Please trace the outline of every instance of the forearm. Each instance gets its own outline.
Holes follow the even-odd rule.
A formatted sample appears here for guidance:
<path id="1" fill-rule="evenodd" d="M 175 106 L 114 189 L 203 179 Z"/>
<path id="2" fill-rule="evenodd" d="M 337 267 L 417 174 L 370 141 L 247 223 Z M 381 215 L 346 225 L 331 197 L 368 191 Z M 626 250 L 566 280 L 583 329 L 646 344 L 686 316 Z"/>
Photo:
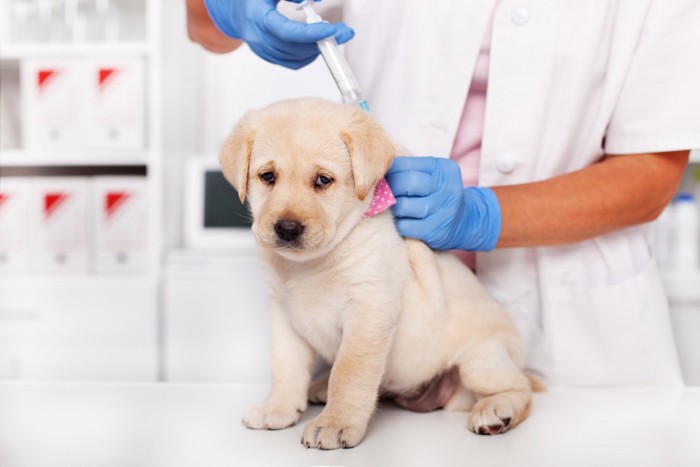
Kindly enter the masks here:
<path id="1" fill-rule="evenodd" d="M 620 228 L 651 221 L 657 217 L 675 193 L 688 160 L 688 150 L 666 153 L 607 156 L 598 163 L 575 172 L 543 181 L 519 185 L 492 187 L 498 198 L 502 213 L 502 226 L 497 248 L 552 245 L 582 241 Z"/>
<path id="2" fill-rule="evenodd" d="M 215 25 L 212 21 L 207 11 L 203 0 L 186 0 L 187 14 L 187 27 L 189 38 L 200 45 L 207 50 L 216 53 L 225 53 L 233 51 L 243 43 L 242 41 L 230 38 L 223 34 Z"/>

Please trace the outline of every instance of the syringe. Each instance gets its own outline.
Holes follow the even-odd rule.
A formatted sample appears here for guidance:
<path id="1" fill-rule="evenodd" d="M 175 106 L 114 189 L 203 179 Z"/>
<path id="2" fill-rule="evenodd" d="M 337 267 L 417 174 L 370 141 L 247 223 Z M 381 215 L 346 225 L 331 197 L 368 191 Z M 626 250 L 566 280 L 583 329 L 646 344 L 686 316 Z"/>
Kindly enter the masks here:
<path id="1" fill-rule="evenodd" d="M 347 62 L 341 53 L 338 45 L 334 37 L 330 36 L 317 42 L 318 46 L 326 64 L 330 71 L 341 93 L 343 103 L 351 105 L 358 106 L 366 111 L 369 111 L 368 105 L 366 101 L 363 97 L 358 84 Z M 309 24 L 324 21 L 315 11 L 312 7 L 312 0 L 304 0 L 298 7 L 306 13 L 306 22 Z"/>

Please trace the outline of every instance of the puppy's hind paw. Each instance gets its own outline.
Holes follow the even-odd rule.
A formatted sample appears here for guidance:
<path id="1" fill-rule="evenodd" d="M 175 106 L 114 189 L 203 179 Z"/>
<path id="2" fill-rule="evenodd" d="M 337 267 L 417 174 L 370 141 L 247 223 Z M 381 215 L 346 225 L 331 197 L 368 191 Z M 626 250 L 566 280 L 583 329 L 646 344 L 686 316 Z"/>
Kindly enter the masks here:
<path id="1" fill-rule="evenodd" d="M 309 388 L 308 395 L 308 401 L 313 404 L 327 404 L 327 398 L 329 378 L 330 373 L 327 372 L 316 379 L 312 382 Z"/>
<path id="2" fill-rule="evenodd" d="M 494 435 L 503 433 L 508 430 L 511 426 L 513 418 L 513 409 L 509 405 L 497 400 L 487 398 L 477 403 L 472 409 L 468 417 L 468 429 L 476 434 L 487 435 Z"/>
<path id="3" fill-rule="evenodd" d="M 299 419 L 305 408 L 297 408 L 293 406 L 282 406 L 266 401 L 257 405 L 248 411 L 242 419 L 242 423 L 247 427 L 253 429 L 275 430 L 287 428 L 295 424 Z"/>

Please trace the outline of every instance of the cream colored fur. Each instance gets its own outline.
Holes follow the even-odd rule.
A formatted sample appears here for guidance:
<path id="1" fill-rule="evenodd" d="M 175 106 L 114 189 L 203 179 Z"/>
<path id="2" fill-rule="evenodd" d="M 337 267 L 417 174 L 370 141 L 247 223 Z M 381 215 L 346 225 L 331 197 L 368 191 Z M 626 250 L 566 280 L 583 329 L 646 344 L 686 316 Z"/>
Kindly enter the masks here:
<path id="1" fill-rule="evenodd" d="M 452 368 L 458 366 L 462 387 L 445 407 L 454 410 L 470 410 L 467 427 L 475 433 L 496 434 L 518 424 L 528 415 L 531 394 L 530 383 L 522 371 L 523 353 L 520 340 L 505 311 L 487 295 L 471 271 L 449 253 L 432 251 L 420 241 L 401 239 L 389 211 L 367 218 L 362 217 L 371 199 L 372 190 L 389 166 L 396 150 L 377 123 L 364 111 L 318 99 L 295 99 L 245 114 L 224 145 L 220 157 L 225 176 L 249 202 L 254 221 L 252 229 L 269 276 L 269 307 L 272 343 L 272 382 L 269 397 L 244 415 L 243 424 L 254 429 L 283 429 L 296 423 L 306 408 L 314 360 L 317 354 L 333 365 L 327 389 L 314 386 L 312 399 L 328 400 L 323 412 L 305 426 L 302 442 L 305 446 L 326 449 L 355 446 L 362 440 L 380 394 L 410 394 L 426 382 Z M 275 234 L 275 224 L 282 219 L 299 222 L 304 229 L 297 243 L 287 245 Z M 320 175 L 333 181 L 326 187 L 316 186 Z M 273 173 L 274 183 L 267 183 L 260 175 Z"/>

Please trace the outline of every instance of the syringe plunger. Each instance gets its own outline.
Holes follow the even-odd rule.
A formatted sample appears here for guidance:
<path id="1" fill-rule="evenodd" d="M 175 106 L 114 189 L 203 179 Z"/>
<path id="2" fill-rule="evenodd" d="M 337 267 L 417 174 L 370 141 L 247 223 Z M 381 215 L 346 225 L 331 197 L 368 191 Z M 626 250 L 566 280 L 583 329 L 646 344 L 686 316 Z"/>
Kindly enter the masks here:
<path id="1" fill-rule="evenodd" d="M 343 102 L 352 105 L 361 107 L 366 110 L 368 110 L 367 104 L 363 97 L 358 84 L 347 62 L 341 52 L 335 38 L 331 36 L 322 40 L 317 42 L 318 46 L 326 64 L 330 71 L 340 91 Z M 311 1 L 307 0 L 300 4 L 300 8 L 304 10 L 307 18 L 307 23 L 314 23 L 323 21 L 321 17 L 314 11 L 311 5 Z"/>

